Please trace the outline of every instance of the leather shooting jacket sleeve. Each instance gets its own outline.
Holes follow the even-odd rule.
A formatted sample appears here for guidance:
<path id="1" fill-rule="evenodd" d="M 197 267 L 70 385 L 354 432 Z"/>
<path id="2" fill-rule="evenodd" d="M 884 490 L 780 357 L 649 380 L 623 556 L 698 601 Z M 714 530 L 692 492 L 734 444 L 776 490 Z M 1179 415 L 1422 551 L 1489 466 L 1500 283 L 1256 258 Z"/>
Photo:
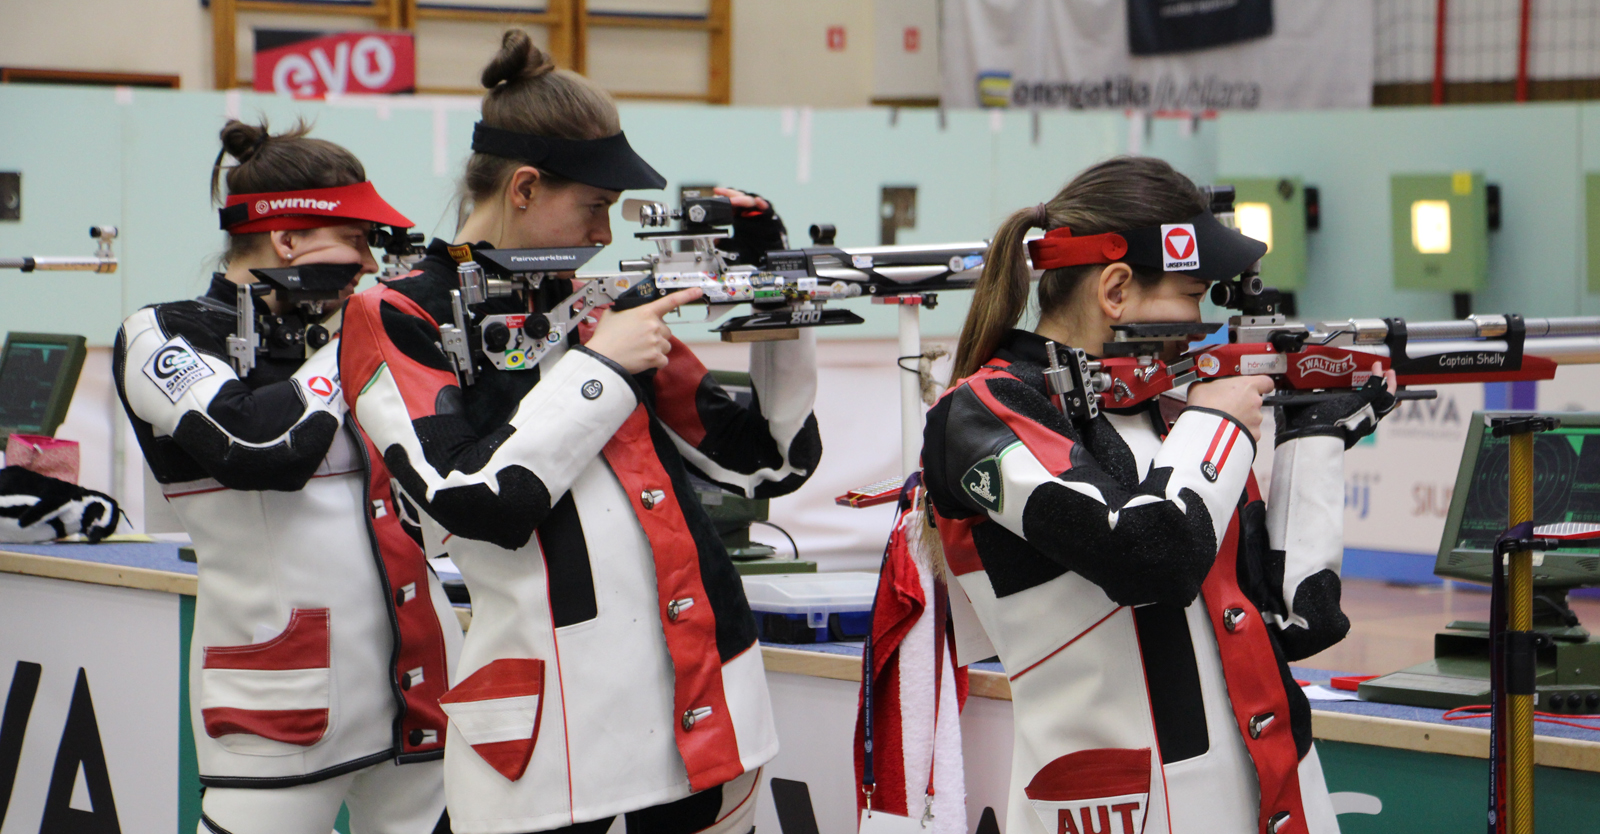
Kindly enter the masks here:
<path id="1" fill-rule="evenodd" d="M 239 378 L 229 360 L 217 323 L 204 320 L 218 314 L 191 303 L 146 307 L 128 318 L 119 332 L 114 349 L 115 379 L 158 482 L 169 483 L 214 479 L 220 486 L 237 490 L 295 491 L 303 488 L 322 463 L 340 427 L 346 405 L 338 395 L 338 339 L 319 350 L 284 378 L 254 386 Z"/>
<path id="2" fill-rule="evenodd" d="M 925 476 L 938 514 L 953 527 L 957 541 L 970 537 L 973 554 L 1000 553 L 1020 547 L 1035 551 L 1062 571 L 1073 571 L 1097 585 L 1118 605 L 1161 603 L 1185 606 L 1197 596 L 1248 479 L 1256 445 L 1247 430 L 1226 414 L 1192 406 L 1184 410 L 1157 451 L 1147 476 L 1138 478 L 1133 458 L 1120 443 L 1100 442 L 1099 433 L 1116 431 L 1102 418 L 1078 427 L 1065 418 L 1035 384 L 1019 379 L 1001 363 L 992 363 L 946 395 L 929 414 L 924 451 Z M 1008 585 L 1027 588 L 1048 577 L 997 574 L 990 568 L 997 594 L 1004 595 Z M 1017 559 L 983 558 L 984 565 L 1016 563 Z"/>
<path id="3" fill-rule="evenodd" d="M 524 546 L 554 505 L 637 407 L 640 395 L 632 379 L 617 363 L 582 347 L 572 349 L 541 373 L 540 379 L 513 404 L 508 418 L 493 427 L 469 421 L 463 391 L 441 346 L 437 322 L 420 305 L 399 291 L 383 288 L 355 295 L 347 305 L 344 324 L 351 348 L 344 358 L 348 392 L 353 393 L 356 419 L 407 496 L 451 534 L 514 549 Z"/>
<path id="4" fill-rule="evenodd" d="M 814 470 L 821 456 L 821 440 L 812 408 L 816 392 L 815 330 L 803 328 L 797 340 L 752 343 L 750 361 L 753 401 L 747 408 L 734 400 L 683 342 L 673 336 L 669 364 L 651 377 L 648 391 L 655 409 L 691 472 L 736 494 L 757 499 L 785 495 L 799 488 Z"/>
<path id="5" fill-rule="evenodd" d="M 1351 626 L 1340 605 L 1344 515 L 1343 440 L 1337 436 L 1319 435 L 1286 440 L 1277 446 L 1266 511 L 1266 527 L 1269 543 L 1261 590 L 1266 598 L 1256 600 L 1270 624 L 1279 629 L 1279 640 L 1288 661 L 1306 658 L 1342 640 Z"/>

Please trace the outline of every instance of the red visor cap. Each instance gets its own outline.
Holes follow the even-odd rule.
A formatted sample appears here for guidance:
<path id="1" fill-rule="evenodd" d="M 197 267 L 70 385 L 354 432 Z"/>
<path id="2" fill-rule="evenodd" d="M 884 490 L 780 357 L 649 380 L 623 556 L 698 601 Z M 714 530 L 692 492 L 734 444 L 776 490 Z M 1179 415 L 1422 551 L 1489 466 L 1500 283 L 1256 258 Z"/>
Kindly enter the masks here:
<path id="1" fill-rule="evenodd" d="M 234 234 L 244 234 L 283 230 L 301 230 L 342 224 L 354 221 L 367 221 L 382 225 L 411 228 L 414 224 L 380 197 L 369 181 L 338 187 L 281 192 L 232 194 L 228 197 L 226 206 L 219 212 L 222 229 Z"/>

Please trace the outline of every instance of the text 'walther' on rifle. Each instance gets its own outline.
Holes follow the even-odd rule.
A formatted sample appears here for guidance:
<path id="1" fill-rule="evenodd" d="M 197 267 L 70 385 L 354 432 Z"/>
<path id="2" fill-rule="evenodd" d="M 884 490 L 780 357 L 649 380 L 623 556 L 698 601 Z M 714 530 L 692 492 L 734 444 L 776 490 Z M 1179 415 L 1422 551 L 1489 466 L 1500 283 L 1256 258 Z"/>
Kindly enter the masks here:
<path id="1" fill-rule="evenodd" d="M 98 242 L 96 252 L 93 256 L 54 256 L 0 257 L 0 269 L 17 269 L 24 272 L 43 271 L 89 271 L 99 273 L 115 273 L 119 263 L 111 244 L 119 234 L 116 226 L 92 226 L 89 230 L 90 237 Z"/>
<path id="2" fill-rule="evenodd" d="M 1255 266 L 1236 277 L 1218 281 L 1211 288 L 1212 302 L 1239 312 L 1228 319 L 1228 343 L 1206 346 L 1174 358 L 1172 349 L 1216 332 L 1222 324 L 1195 322 L 1147 323 L 1113 326 L 1113 341 L 1104 345 L 1099 359 L 1091 361 L 1081 352 L 1052 343 L 1052 363 L 1046 375 L 1059 408 L 1075 419 L 1092 419 L 1100 408 L 1128 408 L 1183 385 L 1231 376 L 1264 375 L 1274 378 L 1278 390 L 1265 398 L 1266 405 L 1301 405 L 1339 395 L 1369 383 L 1375 364 L 1396 374 L 1398 386 L 1545 380 L 1553 379 L 1558 364 L 1600 364 L 1600 317 L 1526 318 L 1516 314 L 1470 316 L 1464 320 L 1411 322 L 1398 318 L 1353 319 L 1327 322 L 1291 322 L 1280 310 L 1282 295 L 1263 284 Z M 1224 225 L 1232 225 L 1232 187 L 1211 188 L 1212 211 Z M 1431 399 L 1437 392 L 1400 390 L 1399 399 Z"/>
<path id="3" fill-rule="evenodd" d="M 709 321 L 719 320 L 740 304 L 751 304 L 752 314 L 730 318 L 713 328 L 726 341 L 759 341 L 797 338 L 799 328 L 863 323 L 863 319 L 849 310 L 825 308 L 826 302 L 866 296 L 876 300 L 914 297 L 931 308 L 939 290 L 970 288 L 981 274 L 987 243 L 849 248 L 832 246 L 832 226 L 812 226 L 813 248 L 767 251 L 753 264 L 732 264 L 716 244 L 730 236 L 735 212 L 728 198 L 688 196 L 679 210 L 641 199 L 623 201 L 623 216 L 645 228 L 634 237 L 654 243 L 657 251 L 642 258 L 623 261 L 617 273 L 572 275 L 598 253 L 599 247 L 508 250 L 451 248 L 458 262 L 458 288 L 451 291 L 452 320 L 441 327 L 441 344 L 464 385 L 476 380 L 478 356 L 500 370 L 531 370 L 599 306 L 626 309 L 683 289 L 700 288 Z M 548 310 L 533 309 L 533 291 L 553 277 L 571 277 L 582 286 Z M 528 300 L 527 312 L 486 315 L 473 309 L 489 299 L 519 294 Z M 679 230 L 651 231 L 677 221 Z"/>

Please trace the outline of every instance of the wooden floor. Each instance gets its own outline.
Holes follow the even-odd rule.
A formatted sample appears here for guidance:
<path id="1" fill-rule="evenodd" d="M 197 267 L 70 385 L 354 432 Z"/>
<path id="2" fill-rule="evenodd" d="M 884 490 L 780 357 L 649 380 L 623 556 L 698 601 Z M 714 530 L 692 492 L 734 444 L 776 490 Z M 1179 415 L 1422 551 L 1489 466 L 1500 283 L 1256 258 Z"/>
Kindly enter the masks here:
<path id="1" fill-rule="evenodd" d="M 1348 579 L 1343 584 L 1342 606 L 1351 622 L 1351 632 L 1342 642 L 1295 665 L 1360 674 L 1381 674 L 1394 671 L 1432 658 L 1434 633 L 1453 620 L 1488 620 L 1489 598 L 1485 588 L 1459 583 L 1431 586 L 1392 585 L 1374 580 Z M 1600 634 L 1600 600 L 1576 597 L 1569 602 L 1584 627 Z"/>

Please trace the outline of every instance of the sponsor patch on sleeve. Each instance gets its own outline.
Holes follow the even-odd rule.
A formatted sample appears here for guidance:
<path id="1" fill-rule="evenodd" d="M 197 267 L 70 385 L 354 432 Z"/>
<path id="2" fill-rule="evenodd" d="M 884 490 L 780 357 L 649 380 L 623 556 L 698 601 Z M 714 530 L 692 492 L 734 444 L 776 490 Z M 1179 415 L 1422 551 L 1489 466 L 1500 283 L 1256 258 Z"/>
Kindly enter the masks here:
<path id="1" fill-rule="evenodd" d="M 181 336 L 174 336 L 158 348 L 141 370 L 174 404 L 197 382 L 212 375 L 214 371 L 203 360 L 197 351 Z"/>
<path id="2" fill-rule="evenodd" d="M 332 379 L 326 376 L 318 375 L 306 380 L 305 387 L 325 402 L 331 402 L 339 392 L 340 388 L 336 378 Z"/>
<path id="3" fill-rule="evenodd" d="M 1003 506 L 1003 493 L 998 456 L 989 456 L 977 462 L 963 475 L 960 482 L 963 489 L 977 504 L 993 513 L 1001 513 Z"/>

